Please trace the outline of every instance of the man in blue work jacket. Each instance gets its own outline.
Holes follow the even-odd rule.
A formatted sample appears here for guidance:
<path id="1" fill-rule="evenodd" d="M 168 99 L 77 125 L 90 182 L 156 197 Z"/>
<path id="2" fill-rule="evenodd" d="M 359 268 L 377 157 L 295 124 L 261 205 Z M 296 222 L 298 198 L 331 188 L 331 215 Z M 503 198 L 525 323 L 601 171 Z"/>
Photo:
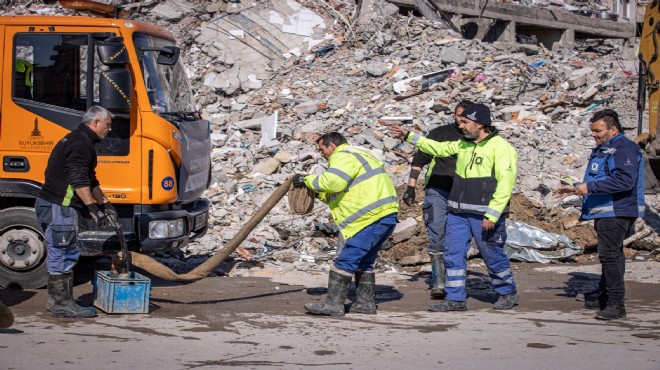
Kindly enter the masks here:
<path id="1" fill-rule="evenodd" d="M 592 151 L 583 182 L 572 185 L 565 185 L 553 191 L 553 195 L 561 197 L 571 194 L 583 196 L 581 220 L 593 220 L 598 237 L 597 249 L 602 268 L 599 290 L 596 294 L 586 296 L 585 308 L 598 308 L 596 318 L 604 320 L 620 319 L 626 316 L 624 303 L 625 293 L 624 279 L 625 267 L 625 257 L 623 251 L 623 241 L 632 228 L 637 217 L 643 217 L 645 208 L 644 193 L 644 170 L 642 153 L 638 145 L 624 135 L 617 112 L 608 108 L 593 114 L 590 127 L 596 146 Z"/>

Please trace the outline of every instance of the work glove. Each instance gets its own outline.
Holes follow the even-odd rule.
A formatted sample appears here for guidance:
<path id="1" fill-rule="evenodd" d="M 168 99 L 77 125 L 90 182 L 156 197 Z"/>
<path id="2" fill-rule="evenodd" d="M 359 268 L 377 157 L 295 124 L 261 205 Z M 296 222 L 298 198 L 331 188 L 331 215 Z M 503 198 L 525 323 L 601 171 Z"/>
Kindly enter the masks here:
<path id="1" fill-rule="evenodd" d="M 415 197 L 415 187 L 413 186 L 407 186 L 406 190 L 403 195 L 402 198 L 403 202 L 407 205 L 410 206 L 414 203 Z"/>
<path id="2" fill-rule="evenodd" d="M 297 188 L 301 188 L 306 186 L 304 180 L 304 176 L 299 174 L 296 174 L 293 179 L 292 182 L 293 186 Z"/>
<path id="3" fill-rule="evenodd" d="M 113 205 L 109 202 L 105 202 L 104 204 L 103 202 L 103 212 L 106 216 L 111 226 L 113 226 L 118 223 L 118 214 L 116 210 Z"/>
<path id="4" fill-rule="evenodd" d="M 93 204 L 86 205 L 87 208 L 91 217 L 95 224 L 98 228 L 102 227 L 106 225 L 108 220 L 108 216 L 102 211 L 100 209 L 97 204 L 93 203 Z"/>

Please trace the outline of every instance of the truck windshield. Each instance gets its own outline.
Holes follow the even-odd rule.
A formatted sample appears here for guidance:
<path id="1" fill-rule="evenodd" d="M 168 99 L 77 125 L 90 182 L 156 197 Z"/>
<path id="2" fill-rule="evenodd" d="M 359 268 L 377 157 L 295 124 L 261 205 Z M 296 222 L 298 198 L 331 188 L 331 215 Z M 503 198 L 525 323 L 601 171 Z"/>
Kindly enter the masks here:
<path id="1" fill-rule="evenodd" d="M 165 65 L 157 63 L 158 55 L 158 51 L 140 51 L 141 47 L 149 48 L 169 46 L 176 46 L 173 41 L 142 33 L 136 33 L 134 36 L 134 41 L 140 61 L 140 65 L 153 112 L 160 114 L 166 113 L 189 112 L 196 111 L 192 102 L 192 92 L 181 59 L 174 65 Z"/>

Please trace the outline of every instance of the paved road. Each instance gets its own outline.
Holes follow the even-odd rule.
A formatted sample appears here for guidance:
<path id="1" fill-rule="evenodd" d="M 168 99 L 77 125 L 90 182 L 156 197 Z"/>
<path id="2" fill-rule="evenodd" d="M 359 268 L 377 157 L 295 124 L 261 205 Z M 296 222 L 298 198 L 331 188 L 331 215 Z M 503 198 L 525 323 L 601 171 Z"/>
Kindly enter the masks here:
<path id="1" fill-rule="evenodd" d="M 378 289 L 379 315 L 369 316 L 348 314 L 345 318 L 320 318 L 303 314 L 302 303 L 323 298 L 321 287 L 306 289 L 299 285 L 282 285 L 263 278 L 239 278 L 215 277 L 184 285 L 153 280 L 149 315 L 101 315 L 97 318 L 82 320 L 52 318 L 44 309 L 46 294 L 44 289 L 27 291 L 0 290 L 0 299 L 8 303 L 16 315 L 14 328 L 0 331 L 0 369 L 110 369 L 114 368 L 167 369 L 225 368 L 236 367 L 258 368 L 427 369 L 440 367 L 470 369 L 592 369 L 599 368 L 660 369 L 660 291 L 655 273 L 652 284 L 628 281 L 628 319 L 608 323 L 593 319 L 594 312 L 582 309 L 574 294 L 594 286 L 598 275 L 589 272 L 537 271 L 528 265 L 514 264 L 522 298 L 515 310 L 503 312 L 490 309 L 494 298 L 483 273 L 477 270 L 469 275 L 470 311 L 458 313 L 432 313 L 424 310 L 430 302 L 424 275 L 408 274 L 380 274 Z M 91 300 L 91 285 L 84 282 L 75 287 L 75 294 Z M 628 269 L 657 270 L 659 263 L 636 264 Z"/>

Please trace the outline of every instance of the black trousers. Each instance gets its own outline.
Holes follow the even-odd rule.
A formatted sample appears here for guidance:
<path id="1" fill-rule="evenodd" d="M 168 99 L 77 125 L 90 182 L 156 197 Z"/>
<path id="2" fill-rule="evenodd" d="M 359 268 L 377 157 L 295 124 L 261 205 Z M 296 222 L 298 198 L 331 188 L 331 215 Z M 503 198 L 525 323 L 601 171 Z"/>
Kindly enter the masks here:
<path id="1" fill-rule="evenodd" d="M 598 240 L 597 250 L 602 268 L 600 286 L 601 292 L 607 293 L 608 299 L 608 303 L 614 303 L 623 305 L 625 294 L 624 276 L 625 270 L 625 259 L 623 251 L 623 241 L 633 225 L 636 219 L 631 217 L 613 217 L 609 218 L 595 219 L 595 228 L 597 232 Z"/>

